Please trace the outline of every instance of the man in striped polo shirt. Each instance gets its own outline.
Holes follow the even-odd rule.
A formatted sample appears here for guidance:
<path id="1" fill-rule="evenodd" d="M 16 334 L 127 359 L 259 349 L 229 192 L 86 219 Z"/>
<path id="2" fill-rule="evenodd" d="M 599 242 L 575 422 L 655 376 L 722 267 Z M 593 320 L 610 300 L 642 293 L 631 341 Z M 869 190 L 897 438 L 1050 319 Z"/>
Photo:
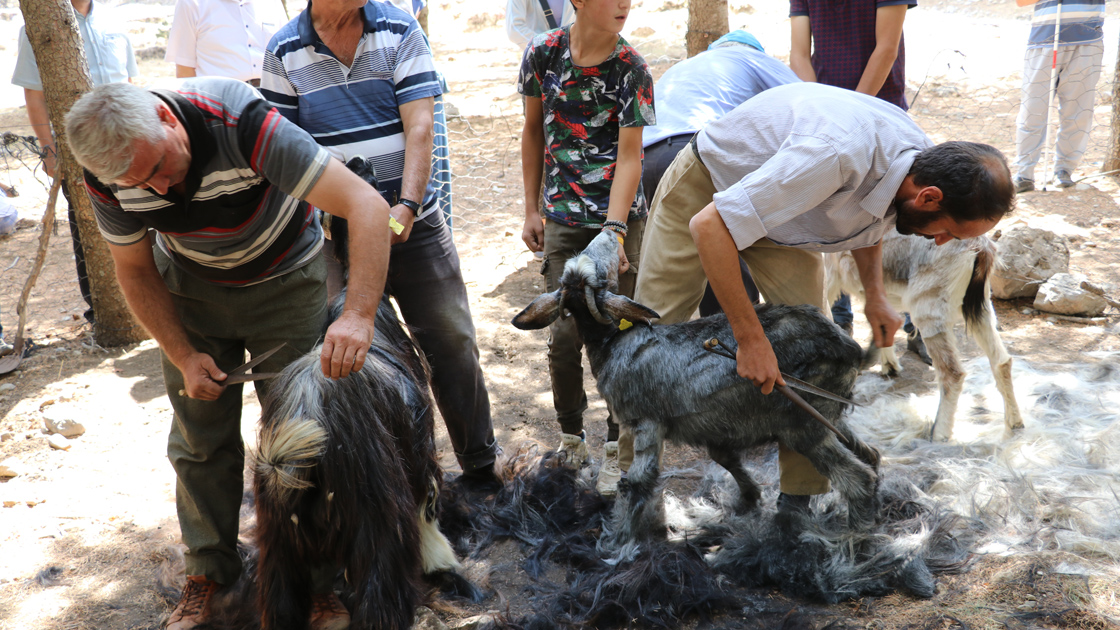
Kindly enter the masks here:
<path id="1" fill-rule="evenodd" d="M 374 168 L 381 194 L 392 205 L 390 213 L 405 228 L 393 237 L 386 290 L 394 297 L 404 319 L 431 365 L 433 396 L 445 424 L 468 489 L 492 492 L 501 487 L 493 467 L 498 451 L 468 301 L 457 252 L 439 205 L 433 173 L 433 101 L 441 92 L 427 40 L 413 16 L 384 2 L 356 0 L 318 0 L 278 31 L 269 44 L 264 63 L 261 92 L 285 116 L 311 134 L 331 154 L 346 163 L 360 155 Z"/>
<path id="2" fill-rule="evenodd" d="M 1020 111 L 1017 120 L 1017 158 L 1014 165 L 1017 193 L 1035 190 L 1035 169 L 1042 152 L 1047 126 L 1052 66 L 1058 75 L 1056 89 L 1060 118 L 1055 146 L 1054 179 L 1059 187 L 1065 188 L 1073 185 L 1072 173 L 1077 167 L 1087 147 L 1092 124 L 1096 85 L 1103 66 L 1103 28 L 1105 12 L 1105 0 L 1017 0 L 1018 6 L 1035 5 L 1027 49 L 1025 53 Z M 1055 34 L 1057 37 L 1057 58 L 1053 58 Z"/>
<path id="3" fill-rule="evenodd" d="M 86 184 L 103 237 L 109 242 L 121 287 L 132 310 L 161 346 L 165 384 L 175 414 L 167 452 L 178 477 L 177 508 L 186 553 L 187 585 L 167 628 L 185 630 L 206 621 L 212 592 L 237 580 L 242 570 L 237 541 L 244 459 L 240 428 L 242 385 L 223 386 L 227 370 L 243 363 L 245 350 L 256 356 L 283 342 L 287 346 L 254 369 L 274 373 L 315 347 L 326 321 L 325 264 L 321 256 L 322 234 L 312 205 L 349 220 L 352 236 L 350 289 L 342 315 L 327 329 L 321 355 L 323 373 L 340 379 L 361 368 L 374 333 L 374 317 L 383 289 L 389 250 L 388 207 L 380 195 L 275 110 L 249 85 L 227 78 L 197 78 L 185 81 L 177 91 L 147 90 L 125 83 L 101 85 L 80 99 L 66 117 L 66 131 L 77 160 L 86 168 Z M 314 576 L 322 594 L 315 598 L 316 614 L 329 619 L 342 605 L 330 591 L 333 572 L 325 567 Z M 269 381 L 256 381 L 257 396 L 264 398 Z"/>
<path id="4" fill-rule="evenodd" d="M 657 311 L 665 324 L 689 319 L 699 303 L 706 278 L 727 315 L 737 343 L 737 374 L 754 382 L 767 395 L 782 381 L 776 359 L 738 274 L 739 258 L 746 261 L 757 287 L 768 303 L 813 305 L 826 312 L 822 252 L 852 251 L 867 295 L 865 313 L 879 347 L 889 346 L 902 320 L 888 302 L 882 279 L 881 238 L 888 229 L 924 236 L 939 243 L 978 236 L 991 229 L 1013 204 L 1014 192 L 1005 158 L 992 146 L 954 141 L 935 146 L 902 109 L 878 98 L 818 83 L 794 83 L 765 90 L 697 132 L 690 150 L 681 151 L 664 174 L 652 204 L 634 300 Z M 785 511 L 807 511 L 810 495 L 828 492 L 829 484 L 807 458 L 779 444 L 780 487 L 779 507 Z"/>

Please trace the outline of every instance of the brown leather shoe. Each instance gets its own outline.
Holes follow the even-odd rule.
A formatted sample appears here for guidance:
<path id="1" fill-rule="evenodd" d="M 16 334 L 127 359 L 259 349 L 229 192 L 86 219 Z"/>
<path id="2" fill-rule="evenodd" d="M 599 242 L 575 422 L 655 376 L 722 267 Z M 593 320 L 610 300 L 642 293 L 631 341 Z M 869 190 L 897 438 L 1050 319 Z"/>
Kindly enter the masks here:
<path id="1" fill-rule="evenodd" d="M 188 630 L 207 622 L 210 616 L 211 597 L 219 587 L 218 583 L 208 579 L 204 576 L 188 576 L 179 602 L 169 618 L 165 630 Z"/>
<path id="2" fill-rule="evenodd" d="M 313 595 L 310 625 L 312 630 L 348 630 L 350 623 L 350 614 L 335 593 Z"/>

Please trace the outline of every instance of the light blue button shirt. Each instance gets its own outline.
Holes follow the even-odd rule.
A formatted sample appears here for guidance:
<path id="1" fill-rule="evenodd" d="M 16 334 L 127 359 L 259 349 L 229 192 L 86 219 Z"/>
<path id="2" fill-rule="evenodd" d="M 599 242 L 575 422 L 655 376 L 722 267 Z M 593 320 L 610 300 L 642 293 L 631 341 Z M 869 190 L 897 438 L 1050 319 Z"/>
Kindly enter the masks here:
<path id="1" fill-rule="evenodd" d="M 109 18 L 108 10 L 94 1 L 87 16 L 75 13 L 83 42 L 90 74 L 94 85 L 123 81 L 139 75 L 132 45 L 129 39 Z M 25 28 L 21 27 L 19 33 L 18 55 L 12 79 L 14 85 L 28 89 L 43 91 L 38 67 Z"/>

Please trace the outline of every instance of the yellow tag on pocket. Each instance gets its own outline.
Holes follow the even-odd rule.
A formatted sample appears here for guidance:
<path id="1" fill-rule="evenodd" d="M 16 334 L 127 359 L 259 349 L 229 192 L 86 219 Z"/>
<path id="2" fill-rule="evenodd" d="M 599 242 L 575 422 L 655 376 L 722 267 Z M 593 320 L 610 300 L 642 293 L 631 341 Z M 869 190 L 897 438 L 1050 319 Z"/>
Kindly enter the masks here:
<path id="1" fill-rule="evenodd" d="M 631 322 L 625 319 L 621 319 L 619 326 L 619 330 L 625 330 L 633 326 Z"/>
<path id="2" fill-rule="evenodd" d="M 404 226 L 395 219 L 395 217 L 389 216 L 389 225 L 392 230 L 396 235 L 400 235 L 404 231 Z"/>

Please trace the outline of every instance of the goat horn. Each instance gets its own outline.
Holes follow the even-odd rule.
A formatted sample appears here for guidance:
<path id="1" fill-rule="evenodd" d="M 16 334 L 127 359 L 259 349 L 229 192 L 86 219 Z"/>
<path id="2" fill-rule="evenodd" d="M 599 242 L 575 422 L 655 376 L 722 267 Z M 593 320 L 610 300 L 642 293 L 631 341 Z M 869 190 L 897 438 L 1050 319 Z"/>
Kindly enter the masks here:
<path id="1" fill-rule="evenodd" d="M 585 285 L 584 289 L 586 302 L 589 310 L 593 318 L 601 324 L 610 325 L 614 322 L 609 318 L 603 315 L 598 309 L 594 289 L 589 285 Z"/>

